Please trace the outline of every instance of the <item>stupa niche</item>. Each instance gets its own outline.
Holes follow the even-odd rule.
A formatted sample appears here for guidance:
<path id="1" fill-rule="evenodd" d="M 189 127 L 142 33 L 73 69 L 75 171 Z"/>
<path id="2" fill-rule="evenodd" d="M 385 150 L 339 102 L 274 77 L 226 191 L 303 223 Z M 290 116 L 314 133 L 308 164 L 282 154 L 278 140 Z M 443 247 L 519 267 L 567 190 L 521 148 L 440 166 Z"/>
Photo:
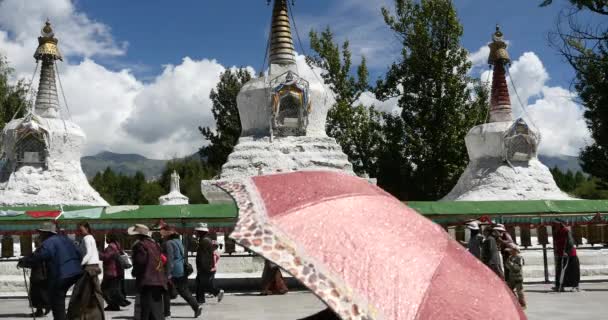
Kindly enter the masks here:
<path id="1" fill-rule="evenodd" d="M 328 137 L 325 130 L 327 113 L 332 102 L 322 84 L 305 79 L 299 72 L 296 63 L 287 0 L 274 0 L 268 57 L 270 66 L 267 75 L 251 80 L 243 86 L 237 97 L 237 102 L 242 130 L 240 139 L 221 170 L 220 179 L 225 179 L 274 173 L 304 170 L 337 170 L 354 175 L 352 165 L 334 138 Z M 202 187 L 205 197 L 211 202 L 225 198 L 223 192 L 210 185 L 211 181 L 203 181 Z"/>
<path id="2" fill-rule="evenodd" d="M 79 126 L 68 120 L 62 119 L 57 95 L 55 62 L 62 59 L 58 46 L 58 40 L 54 36 L 51 24 L 47 21 L 42 30 L 42 36 L 38 38 L 39 46 L 33 56 L 41 66 L 39 88 L 34 106 L 29 108 L 25 117 L 13 120 L 6 125 L 1 135 L 0 144 L 0 156 L 4 164 L 0 169 L 0 206 L 24 205 L 92 205 L 107 206 L 108 204 L 89 184 L 80 164 L 81 152 L 86 140 L 86 136 Z"/>
<path id="3" fill-rule="evenodd" d="M 443 200 L 472 200 L 476 201 L 491 200 L 562 200 L 573 199 L 558 188 L 549 169 L 538 160 L 537 153 L 540 137 L 538 130 L 521 119 L 512 120 L 512 111 L 506 77 L 506 69 L 510 61 L 506 43 L 503 39 L 503 35 L 498 26 L 490 45 L 489 63 L 493 68 L 493 74 L 491 94 L 491 102 L 488 123 L 482 124 L 472 128 L 465 137 L 465 141 L 470 161 L 466 169 L 459 179 L 457 184 Z"/>
<path id="4" fill-rule="evenodd" d="M 182 205 L 189 204 L 189 198 L 184 195 L 180 192 L 180 176 L 174 171 L 171 175 L 170 192 L 166 195 L 159 197 L 159 201 L 160 205 Z"/>

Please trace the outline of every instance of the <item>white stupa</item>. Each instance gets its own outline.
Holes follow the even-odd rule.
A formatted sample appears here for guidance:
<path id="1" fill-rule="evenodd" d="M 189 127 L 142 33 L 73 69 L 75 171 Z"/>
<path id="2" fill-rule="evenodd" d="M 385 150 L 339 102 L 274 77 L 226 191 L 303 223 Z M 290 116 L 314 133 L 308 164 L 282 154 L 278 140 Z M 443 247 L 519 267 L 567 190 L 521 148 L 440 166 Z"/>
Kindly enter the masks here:
<path id="1" fill-rule="evenodd" d="M 537 155 L 538 145 L 540 141 L 540 134 L 535 128 L 531 127 L 522 119 L 513 120 L 510 100 L 505 71 L 505 67 L 510 61 L 502 33 L 497 26 L 490 48 L 489 64 L 493 66 L 493 79 L 491 93 L 491 103 L 488 123 L 477 126 L 471 129 L 465 138 L 470 162 L 457 184 L 443 200 L 471 200 L 475 201 L 492 200 L 560 200 L 573 199 L 558 188 L 549 169 L 538 160 Z"/>
<path id="2" fill-rule="evenodd" d="M 35 205 L 84 205 L 107 206 L 108 204 L 89 184 L 80 164 L 81 152 L 86 140 L 86 136 L 79 126 L 68 120 L 62 119 L 57 95 L 55 62 L 62 59 L 57 46 L 58 42 L 48 20 L 39 39 L 39 45 L 33 57 L 41 64 L 40 80 L 34 108 L 30 107 L 25 117 L 13 120 L 6 125 L 1 135 L 0 154 L 4 164 L 0 169 L 0 206 Z"/>
<path id="3" fill-rule="evenodd" d="M 171 175 L 170 192 L 166 195 L 159 197 L 159 201 L 160 205 L 184 205 L 189 204 L 189 198 L 180 192 L 180 177 L 175 170 Z"/>
<path id="4" fill-rule="evenodd" d="M 328 137 L 325 130 L 327 113 L 332 104 L 323 85 L 317 82 L 311 83 L 299 74 L 295 61 L 295 55 L 287 4 L 287 0 L 274 0 L 269 51 L 270 70 L 266 76 L 251 80 L 243 86 L 237 98 L 237 102 L 242 130 L 240 139 L 221 170 L 220 179 L 225 179 L 283 172 L 290 172 L 302 170 L 335 170 L 354 175 L 352 165 L 334 138 Z M 223 193 L 210 185 L 211 181 L 203 181 L 202 186 L 204 195 L 210 202 L 225 197 Z"/>

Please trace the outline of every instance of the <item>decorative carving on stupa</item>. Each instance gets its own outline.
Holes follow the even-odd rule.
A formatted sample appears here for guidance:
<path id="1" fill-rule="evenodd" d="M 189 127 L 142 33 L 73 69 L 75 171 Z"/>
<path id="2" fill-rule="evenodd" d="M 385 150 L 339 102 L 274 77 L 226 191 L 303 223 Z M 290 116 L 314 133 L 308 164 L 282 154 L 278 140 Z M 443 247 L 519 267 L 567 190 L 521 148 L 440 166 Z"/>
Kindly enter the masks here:
<path id="1" fill-rule="evenodd" d="M 34 57 L 40 69 L 39 85 L 34 106 L 28 104 L 25 117 L 11 120 L 5 127 L 0 137 L 0 199 L 0 206 L 19 205 L 100 205 L 104 206 L 109 205 L 89 184 L 80 164 L 81 152 L 86 140 L 86 136 L 79 126 L 67 119 L 63 119 L 59 102 L 56 83 L 57 74 L 56 61 L 63 59 L 58 47 L 59 40 L 55 36 L 51 23 L 47 21 L 41 31 L 41 35 L 38 39 L 39 45 L 35 52 Z"/>
<path id="2" fill-rule="evenodd" d="M 325 130 L 327 113 L 333 102 L 329 97 L 329 93 L 322 83 L 306 77 L 298 69 L 293 42 L 290 14 L 292 3 L 285 0 L 274 0 L 267 58 L 269 62 L 268 73 L 246 83 L 242 88 L 237 98 L 237 104 L 242 130 L 240 139 L 222 168 L 219 178 L 225 179 L 304 170 L 334 170 L 354 175 L 352 165 L 334 138 L 328 137 Z M 224 192 L 211 185 L 212 181 L 202 181 L 203 192 L 208 201 L 231 201 Z"/>
<path id="3" fill-rule="evenodd" d="M 470 162 L 452 190 L 443 200 L 472 200 L 476 201 L 495 200 L 560 200 L 573 199 L 558 188 L 549 169 L 537 159 L 538 146 L 541 140 L 539 131 L 521 118 L 513 120 L 509 91 L 507 84 L 506 71 L 510 60 L 503 34 L 497 25 L 496 31 L 493 35 L 488 62 L 493 68 L 491 99 L 488 122 L 474 127 L 469 131 L 465 138 L 466 145 Z"/>
<path id="4" fill-rule="evenodd" d="M 159 201 L 160 205 L 184 205 L 189 203 L 189 198 L 184 195 L 180 192 L 180 178 L 179 174 L 175 171 L 171 175 L 170 188 L 170 192 L 166 195 L 159 197 Z"/>

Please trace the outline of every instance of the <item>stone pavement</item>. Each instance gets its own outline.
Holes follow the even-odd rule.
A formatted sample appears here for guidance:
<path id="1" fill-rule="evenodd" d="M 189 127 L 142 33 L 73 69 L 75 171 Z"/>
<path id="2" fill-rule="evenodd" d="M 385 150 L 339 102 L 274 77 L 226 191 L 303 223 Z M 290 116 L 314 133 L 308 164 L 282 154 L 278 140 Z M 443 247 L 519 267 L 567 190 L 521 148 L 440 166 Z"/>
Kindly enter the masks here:
<path id="1" fill-rule="evenodd" d="M 283 296 L 268 296 L 264 297 L 253 294 L 230 294 L 219 304 L 213 299 L 209 299 L 209 303 L 205 307 L 201 319 L 212 320 L 295 320 L 312 314 L 325 308 L 312 294 L 304 292 L 294 292 Z M 583 283 L 581 292 L 576 292 L 555 293 L 550 291 L 551 285 L 534 285 L 526 286 L 529 307 L 526 312 L 530 320 L 557 319 L 571 320 L 594 319 L 604 319 L 608 310 L 604 305 L 608 299 L 608 283 Z M 27 319 L 27 299 L 0 299 L 0 319 Z M 191 318 L 193 314 L 190 308 L 181 300 L 176 300 L 172 306 L 173 319 L 182 319 Z M 132 308 L 125 311 L 106 313 L 107 319 L 132 319 Z"/>

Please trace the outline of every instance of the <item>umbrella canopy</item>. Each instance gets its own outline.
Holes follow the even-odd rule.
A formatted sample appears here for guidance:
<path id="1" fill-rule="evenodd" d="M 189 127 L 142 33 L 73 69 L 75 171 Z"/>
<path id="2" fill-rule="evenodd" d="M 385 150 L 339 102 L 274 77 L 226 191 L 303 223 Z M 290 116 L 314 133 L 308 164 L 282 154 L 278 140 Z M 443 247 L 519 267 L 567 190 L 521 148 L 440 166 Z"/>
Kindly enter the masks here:
<path id="1" fill-rule="evenodd" d="M 441 227 L 418 214 L 387 193 L 363 179 L 334 172 L 321 172 L 311 171 L 253 177 L 241 180 L 220 181 L 216 184 L 233 195 L 239 209 L 238 225 L 230 236 L 240 244 L 270 260 L 299 280 L 323 301 L 342 319 L 392 319 L 396 320 L 419 319 L 526 319 L 513 295 L 501 279 L 449 237 Z"/>

